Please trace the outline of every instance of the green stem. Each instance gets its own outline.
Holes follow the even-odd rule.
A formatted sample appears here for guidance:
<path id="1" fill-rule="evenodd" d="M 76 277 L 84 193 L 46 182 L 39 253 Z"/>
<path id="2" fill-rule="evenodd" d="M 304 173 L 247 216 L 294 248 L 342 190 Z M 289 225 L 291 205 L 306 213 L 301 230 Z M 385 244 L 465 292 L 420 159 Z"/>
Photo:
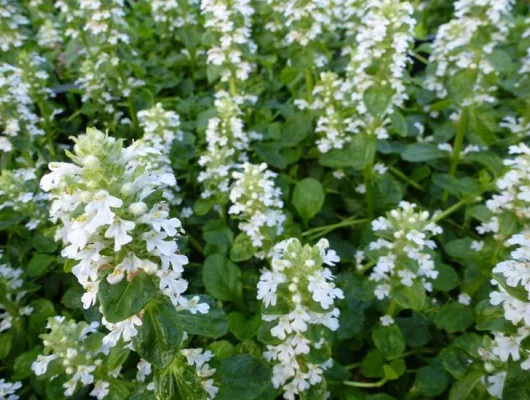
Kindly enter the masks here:
<path id="1" fill-rule="evenodd" d="M 374 194 L 373 167 L 375 160 L 376 151 L 372 151 L 371 158 L 364 168 L 363 171 L 364 182 L 366 191 L 365 196 L 367 207 L 367 214 L 369 219 L 371 220 L 374 218 L 375 204 Z M 377 138 L 373 135 L 368 135 L 367 139 L 376 142 Z M 376 143 L 373 143 L 373 147 L 375 148 Z M 357 157 L 359 155 L 352 155 L 353 157 Z"/>
<path id="2" fill-rule="evenodd" d="M 345 369 L 349 370 L 354 369 L 362 365 L 362 364 L 360 361 L 359 363 L 355 363 L 344 366 Z"/>
<path id="3" fill-rule="evenodd" d="M 427 59 L 424 57 L 415 52 L 412 52 L 413 57 L 422 62 L 425 64 L 427 64 L 429 63 L 428 59 Z"/>
<path id="4" fill-rule="evenodd" d="M 397 303 L 393 300 L 391 300 L 389 306 L 388 310 L 387 311 L 387 315 L 392 316 L 394 315 L 397 305 Z"/>
<path id="5" fill-rule="evenodd" d="M 368 222 L 368 219 L 360 219 L 356 220 L 355 217 L 351 217 L 347 219 L 337 223 L 324 226 L 317 227 L 306 231 L 306 232 L 302 233 L 302 236 L 305 236 L 315 234 L 321 231 L 328 231 L 343 227 L 360 224 L 367 222 Z"/>
<path id="6" fill-rule="evenodd" d="M 57 158 L 56 157 L 56 151 L 54 141 L 52 128 L 51 128 L 49 119 L 49 115 L 45 115 L 44 111 L 44 107 L 42 105 L 40 101 L 38 101 L 37 104 L 41 116 L 44 120 L 44 125 L 46 132 L 46 136 L 47 140 L 48 148 L 53 159 Z"/>
<path id="7" fill-rule="evenodd" d="M 451 161 L 449 169 L 449 176 L 454 177 L 456 174 L 464 141 L 468 127 L 469 115 L 469 110 L 465 108 L 462 109 L 460 118 L 457 129 L 453 145 L 453 149 Z M 444 190 L 442 197 L 442 202 L 446 202 L 449 194 L 447 190 Z"/>
<path id="8" fill-rule="evenodd" d="M 197 239 L 190 235 L 188 231 L 187 233 L 187 237 L 189 238 L 189 242 L 191 246 L 195 248 L 201 255 L 204 255 L 203 249 Z"/>
<path id="9" fill-rule="evenodd" d="M 131 116 L 135 132 L 136 131 L 138 131 L 139 127 L 137 115 L 136 110 L 132 96 L 130 95 L 128 98 L 128 103 L 129 113 Z"/>
<path id="10" fill-rule="evenodd" d="M 371 383 L 365 382 L 347 381 L 343 381 L 343 384 L 347 386 L 353 387 L 368 388 L 375 388 L 383 386 L 388 380 L 387 378 L 384 378 L 379 381 Z"/>
<path id="11" fill-rule="evenodd" d="M 230 92 L 233 97 L 235 97 L 237 94 L 237 86 L 235 77 L 232 75 L 230 78 L 229 84 L 230 86 Z"/>
<path id="12" fill-rule="evenodd" d="M 464 199 L 463 199 L 456 203 L 452 206 L 448 208 L 444 211 L 436 216 L 433 220 L 433 222 L 438 222 L 444 219 L 445 218 L 449 215 L 456 211 L 461 207 L 467 204 L 470 200 L 468 198 Z"/>
<path id="13" fill-rule="evenodd" d="M 310 69 L 306 69 L 305 72 L 305 79 L 307 94 L 307 98 L 308 102 L 312 102 L 313 98 L 313 85 L 314 87 L 312 71 Z"/>
<path id="14" fill-rule="evenodd" d="M 391 361 L 399 359 L 404 358 L 410 355 L 414 355 L 419 353 L 422 354 L 431 354 L 436 352 L 434 349 L 422 348 L 421 349 L 411 350 L 407 352 L 400 354 L 396 356 L 390 357 L 387 358 L 387 361 Z"/>
<path id="15" fill-rule="evenodd" d="M 371 268 L 376 264 L 374 261 L 372 261 L 368 263 L 361 269 L 356 270 L 362 275 L 365 272 Z"/>
<path id="16" fill-rule="evenodd" d="M 373 181 L 373 170 L 372 163 L 371 163 L 365 167 L 363 171 L 364 181 L 365 187 L 366 193 L 365 191 L 365 196 L 367 207 L 367 215 L 370 220 L 372 220 L 374 216 L 374 204 Z"/>
<path id="17" fill-rule="evenodd" d="M 421 185 L 414 181 L 404 174 L 398 169 L 392 166 L 389 167 L 390 172 L 411 186 L 420 191 L 425 192 L 425 190 Z"/>

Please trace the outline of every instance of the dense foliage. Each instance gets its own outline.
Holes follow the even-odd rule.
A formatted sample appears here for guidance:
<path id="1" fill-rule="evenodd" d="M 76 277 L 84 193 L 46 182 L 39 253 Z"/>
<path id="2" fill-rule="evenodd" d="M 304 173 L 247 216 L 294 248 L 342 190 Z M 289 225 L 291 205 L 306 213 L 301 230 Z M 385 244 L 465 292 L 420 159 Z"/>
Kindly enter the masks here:
<path id="1" fill-rule="evenodd" d="M 98 399 L 271 400 L 512 399 L 530 399 L 530 146 L 530 4 L 520 0 L 0 0 L 0 399 Z"/>

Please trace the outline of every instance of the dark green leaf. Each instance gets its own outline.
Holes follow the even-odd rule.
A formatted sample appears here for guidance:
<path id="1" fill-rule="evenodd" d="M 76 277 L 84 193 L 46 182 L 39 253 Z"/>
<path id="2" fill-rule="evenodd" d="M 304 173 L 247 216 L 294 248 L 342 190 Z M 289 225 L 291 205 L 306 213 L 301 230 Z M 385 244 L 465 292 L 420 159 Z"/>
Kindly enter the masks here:
<path id="1" fill-rule="evenodd" d="M 133 340 L 135 350 L 143 359 L 160 368 L 163 368 L 170 364 L 177 352 L 183 336 L 183 325 L 175 308 L 168 298 L 152 300 L 143 311 L 142 324 L 138 329 L 138 334 Z"/>
<path id="2" fill-rule="evenodd" d="M 130 281 L 124 278 L 122 281 L 116 284 L 111 284 L 105 279 L 102 280 L 99 287 L 98 295 L 104 316 L 109 322 L 114 323 L 122 321 L 140 312 L 150 300 L 154 297 L 157 292 L 157 288 L 151 276 L 140 270 L 137 275 Z"/>

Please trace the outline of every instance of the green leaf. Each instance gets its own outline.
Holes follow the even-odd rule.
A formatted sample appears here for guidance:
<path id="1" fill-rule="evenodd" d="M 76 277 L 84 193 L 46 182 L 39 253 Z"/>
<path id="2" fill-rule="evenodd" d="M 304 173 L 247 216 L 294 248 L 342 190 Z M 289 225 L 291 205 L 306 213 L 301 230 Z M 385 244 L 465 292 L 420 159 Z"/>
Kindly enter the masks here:
<path id="1" fill-rule="evenodd" d="M 438 270 L 439 274 L 437 278 L 433 282 L 433 289 L 447 292 L 455 288 L 459 285 L 459 277 L 455 270 L 449 265 L 440 263 L 436 265 L 436 269 Z"/>
<path id="2" fill-rule="evenodd" d="M 234 355 L 234 347 L 229 341 L 225 340 L 218 340 L 220 341 L 215 341 L 209 344 L 208 347 L 214 354 L 215 358 L 218 360 L 230 357 Z"/>
<path id="3" fill-rule="evenodd" d="M 451 257 L 458 258 L 476 258 L 478 253 L 474 250 L 470 249 L 473 241 L 470 237 L 465 237 L 465 238 L 453 240 L 444 244 L 444 249 Z"/>
<path id="4" fill-rule="evenodd" d="M 449 80 L 448 85 L 448 89 L 449 95 L 455 102 L 460 103 L 465 99 L 473 95 L 474 91 L 475 84 L 478 76 L 477 70 L 470 69 L 466 69 L 452 76 Z"/>
<path id="5" fill-rule="evenodd" d="M 508 74 L 512 72 L 514 65 L 512 58 L 509 54 L 504 51 L 499 49 L 495 49 L 491 53 L 486 55 L 486 57 L 491 64 L 498 72 Z"/>
<path id="6" fill-rule="evenodd" d="M 374 86 L 364 92 L 363 99 L 368 111 L 372 116 L 377 117 L 381 117 L 387 110 L 392 100 L 394 92 L 390 87 L 386 86 L 382 88 Z"/>
<path id="7" fill-rule="evenodd" d="M 203 282 L 208 293 L 216 299 L 224 301 L 235 301 L 239 299 L 242 291 L 241 284 L 239 279 L 241 274 L 238 266 L 222 255 L 218 254 L 214 254 L 206 258 L 203 269 Z"/>
<path id="8" fill-rule="evenodd" d="M 143 359 L 160 368 L 163 368 L 170 364 L 178 351 L 183 335 L 183 326 L 180 320 L 179 315 L 170 300 L 166 298 L 152 300 L 145 308 L 142 319 L 142 325 L 138 328 L 138 334 L 133 340 L 135 350 Z"/>
<path id="9" fill-rule="evenodd" d="M 395 360 L 388 364 L 383 365 L 384 377 L 389 380 L 395 380 L 399 378 L 405 371 L 406 366 L 404 360 L 399 359 L 401 360 Z"/>
<path id="10" fill-rule="evenodd" d="M 13 337 L 13 332 L 0 333 L 0 359 L 4 359 L 8 356 L 10 352 L 12 347 Z"/>
<path id="11" fill-rule="evenodd" d="M 505 276 L 501 273 L 492 273 L 493 277 L 503 288 L 507 292 L 519 300 L 525 303 L 528 301 L 528 293 L 526 289 L 521 286 L 513 287 L 507 284 Z"/>
<path id="12" fill-rule="evenodd" d="M 413 286 L 411 287 L 400 285 L 395 289 L 392 292 L 393 299 L 402 307 L 406 309 L 412 309 L 416 311 L 420 311 L 425 307 L 427 298 L 425 292 L 425 290 L 421 282 L 415 280 Z"/>
<path id="13" fill-rule="evenodd" d="M 36 360 L 38 355 L 42 352 L 42 346 L 35 346 L 30 350 L 24 353 L 17 357 L 15 361 L 13 366 L 14 372 L 11 378 L 13 381 L 25 379 L 30 377 L 34 375 L 34 374 L 31 368 L 32 363 Z"/>
<path id="14" fill-rule="evenodd" d="M 129 348 L 123 345 L 119 345 L 112 347 L 108 356 L 107 362 L 108 370 L 112 371 L 121 366 L 122 366 L 127 359 L 130 353 Z"/>
<path id="15" fill-rule="evenodd" d="M 235 356 L 221 360 L 216 367 L 216 373 L 214 376 L 215 381 L 219 388 L 219 391 L 216 396 L 216 400 L 252 400 L 257 398 L 268 388 L 271 378 L 271 369 L 264 361 L 247 355 L 237 355 Z"/>
<path id="16" fill-rule="evenodd" d="M 474 323 L 473 313 L 471 307 L 463 305 L 453 300 L 453 302 L 446 304 L 440 308 L 438 312 L 434 317 L 434 323 L 439 329 L 443 329 L 451 333 L 455 332 L 464 331 Z"/>
<path id="17" fill-rule="evenodd" d="M 109 392 L 107 396 L 105 396 L 105 400 L 125 400 L 129 399 L 130 392 L 127 386 L 127 382 L 112 379 L 110 381 Z"/>
<path id="18" fill-rule="evenodd" d="M 403 318 L 404 317 L 396 318 L 396 322 L 399 326 L 405 338 L 407 346 L 418 348 L 423 346 L 429 342 L 431 338 L 431 335 L 429 330 L 430 322 L 418 314 L 413 312 L 411 317 Z"/>
<path id="19" fill-rule="evenodd" d="M 480 191 L 479 187 L 475 181 L 471 178 L 458 178 L 445 174 L 436 173 L 432 175 L 433 183 L 442 189 L 447 190 L 450 194 L 459 195 L 465 195 L 474 194 Z"/>
<path id="20" fill-rule="evenodd" d="M 41 298 L 34 301 L 30 304 L 33 309 L 33 311 L 29 318 L 28 334 L 37 337 L 40 333 L 44 332 L 48 318 L 52 317 L 57 315 L 54 305 L 51 301 L 45 298 Z"/>
<path id="21" fill-rule="evenodd" d="M 426 162 L 448 157 L 448 153 L 441 150 L 435 145 L 430 143 L 416 143 L 407 146 L 401 156 L 405 161 L 414 162 Z"/>
<path id="22" fill-rule="evenodd" d="M 353 309 L 349 309 L 341 310 L 339 321 L 340 321 L 339 328 L 336 333 L 338 340 L 343 340 L 352 338 L 362 331 L 364 324 L 365 318 L 363 310 L 357 308 Z"/>
<path id="23" fill-rule="evenodd" d="M 215 198 L 210 198 L 206 199 L 200 198 L 195 201 L 195 202 L 193 206 L 193 210 L 194 212 L 197 216 L 201 216 L 205 215 L 215 206 L 216 202 Z"/>
<path id="24" fill-rule="evenodd" d="M 332 150 L 322 155 L 319 160 L 320 165 L 332 168 L 344 168 L 349 167 L 357 170 L 361 170 L 371 162 L 375 154 L 377 141 L 370 135 L 364 134 L 358 134 L 353 137 L 351 142 L 347 144 L 341 149 Z"/>
<path id="25" fill-rule="evenodd" d="M 508 372 L 504 386 L 502 397 L 504 399 L 517 399 L 526 400 L 530 399 L 530 371 L 521 369 L 520 365 L 520 361 L 516 361 L 510 360 L 508 366 Z"/>
<path id="26" fill-rule="evenodd" d="M 206 243 L 216 245 L 225 252 L 229 249 L 232 243 L 233 239 L 233 233 L 229 226 L 228 226 L 219 220 L 212 219 L 205 224 L 203 228 L 203 236 Z"/>
<path id="27" fill-rule="evenodd" d="M 450 392 L 449 396 L 449 400 L 468 400 L 471 393 L 475 387 L 480 381 L 483 377 L 484 373 L 477 371 L 475 371 L 466 376 L 464 379 L 454 384 Z"/>
<path id="28" fill-rule="evenodd" d="M 477 330 L 482 330 L 515 334 L 516 327 L 510 322 L 504 318 L 504 311 L 502 307 L 492 305 L 488 299 L 482 301 L 475 307 L 476 327 Z"/>
<path id="29" fill-rule="evenodd" d="M 462 379 L 466 374 L 468 369 L 471 362 L 470 356 L 463 350 L 454 346 L 449 346 L 442 350 L 440 354 L 443 362 L 444 369 L 457 379 Z"/>
<path id="30" fill-rule="evenodd" d="M 449 384 L 449 375 L 444 371 L 442 361 L 438 358 L 436 358 L 427 366 L 418 369 L 416 373 L 414 384 L 411 393 L 416 393 L 423 396 L 430 397 L 438 396 L 443 394 Z"/>
<path id="31" fill-rule="evenodd" d="M 49 269 L 49 268 L 56 259 L 56 256 L 48 254 L 35 253 L 29 263 L 27 267 L 27 272 L 28 276 L 33 277 L 39 277 L 45 274 Z"/>
<path id="32" fill-rule="evenodd" d="M 216 338 L 225 335 L 228 331 L 228 319 L 223 309 L 216 304 L 209 296 L 203 295 L 197 296 L 188 295 L 183 296 L 189 300 L 198 296 L 198 303 L 206 303 L 210 306 L 208 312 L 204 314 L 198 312 L 194 314 L 189 311 L 185 310 L 178 311 L 179 319 L 183 330 L 190 334 Z"/>
<path id="33" fill-rule="evenodd" d="M 32 240 L 33 246 L 38 252 L 43 253 L 51 253 L 55 252 L 58 246 L 58 242 L 57 242 L 52 238 L 47 237 L 40 233 L 35 233 Z"/>
<path id="34" fill-rule="evenodd" d="M 405 340 L 399 326 L 395 324 L 392 324 L 388 326 L 380 326 L 376 328 L 372 331 L 372 338 L 374 342 L 376 347 L 380 350 L 389 358 L 395 357 L 399 355 L 404 352 L 405 348 Z"/>
<path id="35" fill-rule="evenodd" d="M 385 355 L 379 350 L 375 349 L 369 351 L 365 357 L 362 362 L 361 368 L 364 376 L 370 378 L 384 377 L 384 371 L 383 366 L 385 363 Z"/>
<path id="36" fill-rule="evenodd" d="M 311 178 L 307 178 L 298 182 L 295 187 L 293 193 L 292 202 L 301 217 L 306 223 L 319 212 L 324 204 L 325 198 L 325 193 L 321 183 L 315 179 Z"/>
<path id="37" fill-rule="evenodd" d="M 247 319 L 243 313 L 237 312 L 231 312 L 228 317 L 229 324 L 229 328 L 230 332 L 234 334 L 240 341 L 252 339 L 257 333 L 261 323 L 261 318 L 259 314 L 257 314 L 248 319 Z"/>
<path id="38" fill-rule="evenodd" d="M 244 233 L 242 232 L 237 235 L 235 240 L 231 248 L 230 253 L 230 258 L 235 262 L 239 262 L 248 260 L 253 257 L 257 250 L 253 245 L 251 239 Z"/>
<path id="39" fill-rule="evenodd" d="M 125 278 L 120 282 L 116 284 L 110 284 L 105 278 L 101 281 L 98 294 L 104 316 L 109 322 L 114 323 L 122 321 L 140 312 L 150 300 L 154 297 L 157 292 L 157 288 L 151 276 L 140 270 L 130 282 Z"/>
<path id="40" fill-rule="evenodd" d="M 394 110 L 390 116 L 391 123 L 392 127 L 399 135 L 404 137 L 407 136 L 408 132 L 408 127 L 406 119 L 403 116 L 398 110 Z"/>

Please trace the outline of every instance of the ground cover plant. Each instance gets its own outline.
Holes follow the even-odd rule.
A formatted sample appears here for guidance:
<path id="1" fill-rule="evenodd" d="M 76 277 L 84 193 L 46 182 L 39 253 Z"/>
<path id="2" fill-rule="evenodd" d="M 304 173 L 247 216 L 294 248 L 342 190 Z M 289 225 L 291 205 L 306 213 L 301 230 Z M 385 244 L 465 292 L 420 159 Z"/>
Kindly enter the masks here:
<path id="1" fill-rule="evenodd" d="M 530 31 L 530 3 L 513 0 L 0 0 L 0 399 L 111 399 L 257 400 L 530 399 Z"/>

